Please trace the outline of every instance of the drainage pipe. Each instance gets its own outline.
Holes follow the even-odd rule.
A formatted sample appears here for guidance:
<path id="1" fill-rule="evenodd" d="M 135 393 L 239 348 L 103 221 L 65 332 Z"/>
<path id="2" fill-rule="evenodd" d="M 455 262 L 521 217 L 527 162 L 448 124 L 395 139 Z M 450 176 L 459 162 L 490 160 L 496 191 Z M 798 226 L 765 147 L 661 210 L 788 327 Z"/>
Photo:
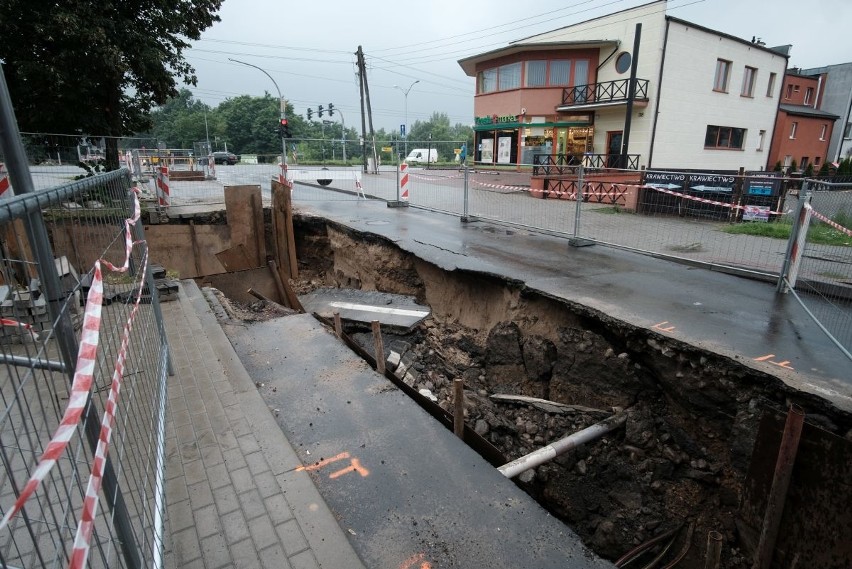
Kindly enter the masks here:
<path id="1" fill-rule="evenodd" d="M 796 405 L 791 405 L 788 412 L 776 464 L 760 536 L 756 559 L 753 565 L 753 569 L 768 569 L 772 560 L 781 520 L 801 435 L 805 416 L 803 409 Z"/>
<path id="2" fill-rule="evenodd" d="M 715 530 L 708 531 L 708 537 L 705 561 L 705 569 L 719 569 L 723 542 L 723 535 L 719 532 Z"/>
<path id="3" fill-rule="evenodd" d="M 501 473 L 508 478 L 512 478 L 525 471 L 543 464 L 564 453 L 585 443 L 593 441 L 624 424 L 627 417 L 626 412 L 621 412 L 600 422 L 550 444 L 527 455 L 521 457 L 498 468 Z"/>

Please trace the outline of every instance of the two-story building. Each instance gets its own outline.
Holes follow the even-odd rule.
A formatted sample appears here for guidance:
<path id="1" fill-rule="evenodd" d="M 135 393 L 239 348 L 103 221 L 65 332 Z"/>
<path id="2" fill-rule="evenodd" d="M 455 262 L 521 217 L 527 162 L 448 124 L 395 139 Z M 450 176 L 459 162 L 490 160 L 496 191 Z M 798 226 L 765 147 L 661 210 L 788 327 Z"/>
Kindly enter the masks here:
<path id="1" fill-rule="evenodd" d="M 787 50 L 766 48 L 762 43 L 745 40 L 666 15 L 666 0 L 662 0 L 516 41 L 506 47 L 462 59 L 458 63 L 468 75 L 477 78 L 474 104 L 477 162 L 487 164 L 532 164 L 536 156 L 549 156 L 557 164 L 582 156 L 594 166 L 613 166 L 734 170 L 740 167 L 753 170 L 765 169 L 787 61 Z M 635 78 L 629 131 L 625 132 L 632 73 L 635 64 Z M 633 53 L 637 24 L 641 24 L 638 50 Z"/>
<path id="2" fill-rule="evenodd" d="M 840 122 L 834 130 L 830 140 L 828 155 L 828 159 L 833 162 L 838 162 L 846 158 L 852 158 L 852 62 L 816 68 L 804 69 L 799 72 L 804 75 L 821 75 L 825 77 L 821 99 L 821 110 L 840 116 Z"/>
<path id="3" fill-rule="evenodd" d="M 768 154 L 770 167 L 778 163 L 787 171 L 795 164 L 798 170 L 805 171 L 810 164 L 816 172 L 824 164 L 827 157 L 837 115 L 820 109 L 827 80 L 826 74 L 814 75 L 804 75 L 796 69 L 785 74 L 781 97 L 781 102 L 776 120 L 775 131 Z"/>

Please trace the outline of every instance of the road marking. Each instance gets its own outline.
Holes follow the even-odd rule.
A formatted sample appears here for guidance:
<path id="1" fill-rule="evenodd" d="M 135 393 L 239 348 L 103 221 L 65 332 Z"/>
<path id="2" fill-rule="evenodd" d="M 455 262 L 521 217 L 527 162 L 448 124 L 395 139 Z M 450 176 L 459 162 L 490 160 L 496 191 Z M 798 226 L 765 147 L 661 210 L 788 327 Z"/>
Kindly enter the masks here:
<path id="1" fill-rule="evenodd" d="M 399 569 L 432 569 L 432 564 L 426 561 L 424 561 L 425 557 L 425 553 L 419 553 L 405 560 L 399 567 Z M 419 561 L 420 565 L 416 565 Z"/>
<path id="2" fill-rule="evenodd" d="M 673 331 L 677 328 L 674 326 L 662 327 L 665 325 L 670 323 L 668 321 L 664 321 L 659 323 L 652 326 L 653 329 L 656 329 L 665 332 L 671 332 Z"/>
<path id="3" fill-rule="evenodd" d="M 780 362 L 772 361 L 771 357 L 772 358 L 776 357 L 775 354 L 770 354 L 760 357 L 754 358 L 754 361 L 762 362 L 766 362 L 789 370 L 794 370 L 794 368 L 790 365 L 790 361 L 784 360 Z"/>
<path id="4" fill-rule="evenodd" d="M 310 471 L 317 470 L 331 463 L 344 459 L 351 457 L 348 452 L 343 452 L 331 458 L 322 460 L 309 466 L 305 466 L 303 465 L 296 468 L 297 471 Z"/>
<path id="5" fill-rule="evenodd" d="M 334 308 L 338 308 L 356 310 L 386 314 L 408 316 L 425 317 L 429 315 L 429 311 L 403 309 L 383 307 L 371 305 L 335 301 L 328 304 Z"/>
<path id="6" fill-rule="evenodd" d="M 352 472 L 357 472 L 363 477 L 367 477 L 371 473 L 367 469 L 362 466 L 360 462 L 357 458 L 353 458 L 349 467 L 344 468 L 333 473 L 329 475 L 329 479 L 335 479 L 347 473 Z"/>
<path id="7" fill-rule="evenodd" d="M 350 472 L 358 472 L 363 478 L 370 474 L 369 470 L 363 467 L 358 458 L 352 458 L 349 466 L 334 472 L 329 475 L 329 479 L 335 479 Z M 296 471 L 313 471 L 318 470 L 332 463 L 350 458 L 349 452 L 343 452 L 333 457 L 321 460 L 311 465 L 307 466 L 302 465 L 296 468 Z"/>

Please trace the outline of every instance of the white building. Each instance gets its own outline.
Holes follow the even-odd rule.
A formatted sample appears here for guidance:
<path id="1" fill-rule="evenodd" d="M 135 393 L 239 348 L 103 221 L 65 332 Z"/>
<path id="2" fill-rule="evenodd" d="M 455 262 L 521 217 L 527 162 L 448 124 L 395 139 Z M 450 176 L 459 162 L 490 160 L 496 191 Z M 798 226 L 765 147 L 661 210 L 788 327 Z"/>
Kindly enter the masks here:
<path id="1" fill-rule="evenodd" d="M 600 165 L 617 165 L 613 158 L 623 153 L 624 138 L 630 139 L 627 151 L 631 167 L 680 168 L 714 170 L 765 169 L 787 63 L 786 49 L 770 49 L 757 42 L 748 41 L 666 15 L 666 0 L 662 0 L 516 41 L 504 48 L 459 60 L 464 71 L 478 79 L 475 103 L 477 146 L 514 145 L 511 163 L 525 163 L 527 145 L 554 156 L 592 152 Z M 637 24 L 642 24 L 636 67 L 636 92 L 629 130 L 625 128 L 629 84 Z M 564 68 L 567 61 L 571 75 L 552 72 Z M 488 156 L 476 155 L 476 161 L 487 162 Z"/>

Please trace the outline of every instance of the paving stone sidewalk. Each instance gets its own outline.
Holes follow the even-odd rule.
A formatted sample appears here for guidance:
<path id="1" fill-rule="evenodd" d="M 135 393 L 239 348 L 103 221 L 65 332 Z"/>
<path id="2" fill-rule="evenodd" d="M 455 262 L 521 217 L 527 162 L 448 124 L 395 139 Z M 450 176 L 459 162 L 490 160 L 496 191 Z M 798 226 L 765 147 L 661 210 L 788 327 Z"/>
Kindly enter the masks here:
<path id="1" fill-rule="evenodd" d="M 328 568 L 332 569 L 364 567 L 306 472 L 294 470 L 301 464 L 240 362 L 194 281 L 181 281 L 179 300 L 161 304 L 176 375 L 168 377 L 167 456 L 165 567 L 187 569 L 199 568 L 216 569 L 224 567 L 294 569 Z"/>

